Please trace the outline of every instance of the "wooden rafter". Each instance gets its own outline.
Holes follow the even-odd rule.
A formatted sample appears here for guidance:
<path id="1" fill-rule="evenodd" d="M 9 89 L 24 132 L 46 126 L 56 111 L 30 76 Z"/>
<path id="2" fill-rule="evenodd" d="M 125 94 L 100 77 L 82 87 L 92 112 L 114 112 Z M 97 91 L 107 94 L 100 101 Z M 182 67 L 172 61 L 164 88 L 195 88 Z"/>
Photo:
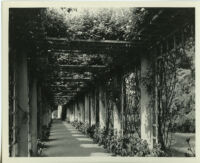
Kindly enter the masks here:
<path id="1" fill-rule="evenodd" d="M 83 53 L 91 54 L 95 54 L 102 53 L 107 54 L 108 51 L 124 51 L 124 49 L 128 49 L 137 48 L 145 45 L 144 44 L 142 41 L 143 40 L 134 40 L 134 42 L 127 41 L 109 40 L 69 40 L 66 38 L 59 38 L 47 37 L 46 39 L 48 46 L 48 52 L 50 52 L 60 50 L 79 51 L 80 51 Z"/>
<path id="2" fill-rule="evenodd" d="M 101 44 L 121 44 L 125 45 L 129 44 L 131 45 L 137 42 L 126 41 L 112 40 L 84 40 L 78 39 L 74 40 L 70 40 L 67 38 L 62 38 L 50 37 L 46 37 L 46 40 L 50 43 L 52 43 L 56 41 L 56 42 L 71 43 L 86 43 Z"/>
<path id="3" fill-rule="evenodd" d="M 84 69 L 103 69 L 107 67 L 104 65 L 59 65 L 58 67 L 62 68 L 62 69 L 66 68 L 64 69 L 81 69 L 79 68 Z"/>
<path id="4" fill-rule="evenodd" d="M 69 82 L 78 82 L 89 81 L 92 79 L 90 78 L 76 78 L 78 79 L 74 78 L 69 78 L 61 77 L 63 78 L 56 77 L 58 78 L 54 77 L 54 79 L 59 79 Z"/>

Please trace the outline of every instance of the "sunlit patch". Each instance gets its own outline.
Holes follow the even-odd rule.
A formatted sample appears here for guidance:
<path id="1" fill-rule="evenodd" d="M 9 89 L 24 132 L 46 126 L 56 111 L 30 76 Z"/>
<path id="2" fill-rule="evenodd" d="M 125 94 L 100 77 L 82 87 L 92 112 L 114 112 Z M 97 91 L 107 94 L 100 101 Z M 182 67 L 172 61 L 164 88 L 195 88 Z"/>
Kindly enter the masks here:
<path id="1" fill-rule="evenodd" d="M 79 134 L 81 132 L 77 131 L 70 131 L 70 133 Z"/>
<path id="2" fill-rule="evenodd" d="M 87 137 L 85 135 L 79 134 L 72 134 L 72 136 L 77 137 Z"/>
<path id="3" fill-rule="evenodd" d="M 78 131 L 75 129 L 70 129 L 68 128 L 69 131 Z"/>
<path id="4" fill-rule="evenodd" d="M 98 148 L 103 149 L 101 147 L 96 144 L 81 144 L 80 147 L 87 148 Z"/>
<path id="5" fill-rule="evenodd" d="M 108 153 L 98 152 L 94 152 L 96 153 L 91 153 L 90 156 L 98 156 L 103 157 L 108 156 L 112 156 L 112 154 Z"/>
<path id="6" fill-rule="evenodd" d="M 92 139 L 88 138 L 75 138 L 78 139 L 80 141 L 88 141 L 93 142 Z"/>

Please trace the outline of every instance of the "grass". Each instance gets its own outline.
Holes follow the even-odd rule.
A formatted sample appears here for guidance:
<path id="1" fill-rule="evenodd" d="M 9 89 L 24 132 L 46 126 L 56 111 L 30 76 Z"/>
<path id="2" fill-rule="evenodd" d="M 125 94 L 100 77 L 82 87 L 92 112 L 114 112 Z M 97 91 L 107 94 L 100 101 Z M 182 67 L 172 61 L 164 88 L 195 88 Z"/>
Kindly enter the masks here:
<path id="1" fill-rule="evenodd" d="M 173 135 L 173 139 L 171 149 L 172 151 L 171 152 L 172 156 L 181 157 L 185 156 L 185 153 L 188 153 L 192 155 L 193 154 L 189 151 L 188 150 L 189 147 L 186 141 L 187 138 L 190 138 L 190 143 L 191 147 L 195 150 L 195 133 L 174 133 Z"/>

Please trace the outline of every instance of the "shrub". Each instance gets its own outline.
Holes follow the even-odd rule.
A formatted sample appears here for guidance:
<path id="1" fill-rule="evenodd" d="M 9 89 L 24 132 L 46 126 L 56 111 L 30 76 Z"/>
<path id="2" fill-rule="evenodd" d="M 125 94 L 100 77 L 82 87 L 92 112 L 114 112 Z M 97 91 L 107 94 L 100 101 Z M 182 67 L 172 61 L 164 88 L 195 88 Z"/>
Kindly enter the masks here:
<path id="1" fill-rule="evenodd" d="M 152 150 L 150 150 L 147 141 L 137 137 L 133 135 L 126 135 L 120 136 L 112 129 L 100 128 L 99 124 L 90 126 L 89 127 L 88 123 L 84 123 L 75 121 L 71 124 L 74 126 L 81 132 L 86 134 L 92 138 L 93 138 L 94 142 L 98 143 L 99 145 L 103 145 L 103 146 L 108 152 L 112 152 L 114 155 L 125 156 L 136 156 L 140 157 L 149 156 L 155 157 L 156 156 L 165 156 L 165 152 L 161 150 L 161 146 L 156 144 Z"/>
<path id="2" fill-rule="evenodd" d="M 96 126 L 94 125 L 90 126 L 87 128 L 87 135 L 89 135 L 92 139 L 94 137 L 95 129 Z"/>

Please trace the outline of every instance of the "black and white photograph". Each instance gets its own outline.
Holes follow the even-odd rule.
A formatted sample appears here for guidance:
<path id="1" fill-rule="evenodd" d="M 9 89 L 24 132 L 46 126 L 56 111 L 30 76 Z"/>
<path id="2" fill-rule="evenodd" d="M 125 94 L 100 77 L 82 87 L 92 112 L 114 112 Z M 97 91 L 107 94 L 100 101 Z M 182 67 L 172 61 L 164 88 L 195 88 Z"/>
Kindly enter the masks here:
<path id="1" fill-rule="evenodd" d="M 28 7 L 9 7 L 8 12 L 8 92 L 8 113 L 7 118 L 8 130 L 7 145 L 8 157 L 38 157 L 42 159 L 46 157 L 74 157 L 101 157 L 105 158 L 114 157 L 119 158 L 152 157 L 196 157 L 196 141 L 195 80 L 195 39 L 196 22 L 195 7 L 136 7 L 132 6 L 120 7 L 106 6 L 102 7 L 97 5 L 92 7 L 63 5 L 64 6 Z"/>

